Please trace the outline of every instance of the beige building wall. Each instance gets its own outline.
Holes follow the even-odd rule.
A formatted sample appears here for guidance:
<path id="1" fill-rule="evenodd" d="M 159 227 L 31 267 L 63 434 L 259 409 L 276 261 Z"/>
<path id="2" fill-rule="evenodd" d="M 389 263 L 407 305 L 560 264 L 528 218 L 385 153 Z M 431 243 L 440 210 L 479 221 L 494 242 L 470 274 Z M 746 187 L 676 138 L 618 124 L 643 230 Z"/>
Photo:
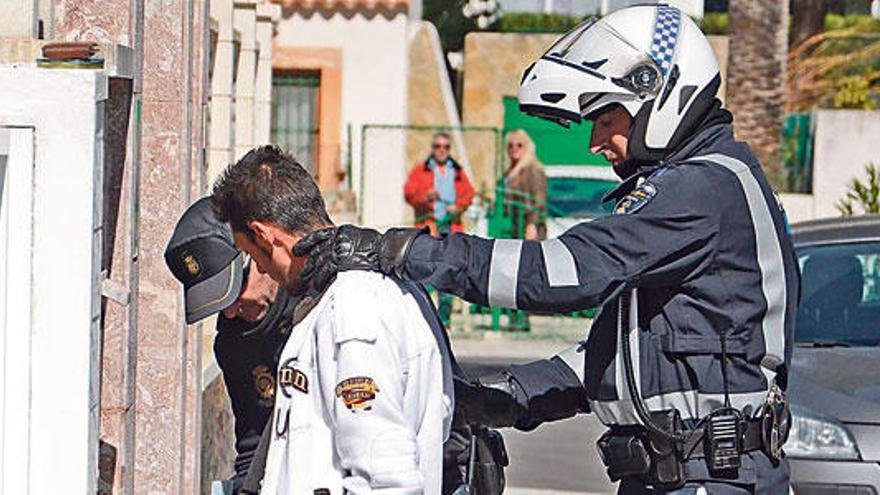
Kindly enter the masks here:
<path id="1" fill-rule="evenodd" d="M 408 172 L 417 164 L 422 162 L 429 155 L 432 135 L 441 127 L 449 127 L 448 132 L 452 139 L 452 155 L 470 175 L 470 151 L 465 142 L 468 132 L 459 130 L 460 120 L 447 70 L 436 27 L 430 22 L 418 20 L 411 21 L 409 38 L 408 113 L 409 124 L 414 127 L 406 132 L 406 163 Z M 413 213 L 410 207 L 406 209 L 406 224 L 412 223 Z M 484 133 L 489 139 L 487 143 L 491 144 L 492 135 Z"/>
<path id="2" fill-rule="evenodd" d="M 294 8 L 285 8 L 277 28 L 273 66 L 276 71 L 298 69 L 297 54 L 308 56 L 321 72 L 321 92 L 325 90 L 324 67 L 331 71 L 329 83 L 339 87 L 338 111 L 339 119 L 336 123 L 328 122 L 321 116 L 321 134 L 328 132 L 337 136 L 333 143 L 319 136 L 318 179 L 322 190 L 326 191 L 338 188 L 338 178 L 331 175 L 334 162 L 338 171 L 344 171 L 343 156 L 347 150 L 341 138 L 347 125 L 351 126 L 353 142 L 349 143 L 352 160 L 351 183 L 361 205 L 360 221 L 375 226 L 399 225 L 404 221 L 406 208 L 401 192 L 405 178 L 406 168 L 405 143 L 400 134 L 382 133 L 372 141 L 379 153 L 363 167 L 366 173 L 361 174 L 361 129 L 364 124 L 381 124 L 402 125 L 407 123 L 408 27 L 410 23 L 405 12 L 382 12 L 355 10 L 351 12 L 327 11 L 300 12 Z M 321 95 L 322 113 L 325 104 Z M 338 53 L 338 63 L 334 58 Z"/>
<path id="3" fill-rule="evenodd" d="M 559 35 L 554 34 L 474 33 L 469 33 L 465 39 L 464 58 L 464 80 L 462 100 L 462 119 L 464 125 L 475 125 L 502 128 L 504 120 L 503 97 L 517 95 L 522 71 L 535 59 L 540 56 Z M 471 161 L 475 182 L 484 186 L 492 186 L 496 180 L 495 164 L 497 151 L 494 146 L 479 146 L 483 136 L 474 135 L 466 139 L 471 153 Z"/>

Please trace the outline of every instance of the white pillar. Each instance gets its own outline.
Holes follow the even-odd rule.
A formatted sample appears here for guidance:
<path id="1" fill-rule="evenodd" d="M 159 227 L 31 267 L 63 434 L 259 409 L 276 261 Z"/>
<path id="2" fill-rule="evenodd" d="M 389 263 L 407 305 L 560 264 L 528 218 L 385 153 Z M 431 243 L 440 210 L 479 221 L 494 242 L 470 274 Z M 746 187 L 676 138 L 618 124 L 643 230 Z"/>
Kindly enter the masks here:
<path id="1" fill-rule="evenodd" d="M 254 92 L 254 145 L 267 144 L 271 142 L 272 94 L 272 51 L 274 27 L 281 15 L 281 6 L 276 4 L 262 3 L 257 6 L 256 15 L 256 39 L 259 50 L 259 56 L 257 62 L 256 76 Z"/>
<path id="2" fill-rule="evenodd" d="M 9 269 L 0 275 L 15 284 L 4 306 L 14 314 L 6 314 L 0 328 L 5 339 L 0 404 L 0 450 L 0 492 L 10 494 L 95 493 L 100 423 L 101 280 L 103 172 L 104 103 L 108 81 L 102 71 L 55 70 L 26 67 L 4 67 L 0 69 L 0 128 L 7 128 L 9 156 L 6 166 L 10 181 L 6 187 L 9 196 L 1 200 L 12 208 L 7 223 L 10 252 L 6 253 Z M 64 256 L 58 256 L 58 239 L 64 239 Z"/>
<path id="3" fill-rule="evenodd" d="M 211 77 L 210 120 L 208 152 L 208 181 L 211 182 L 233 159 L 233 76 L 235 60 L 234 53 L 233 0 L 211 0 L 210 9 L 212 23 L 216 23 L 217 39 Z"/>
<path id="4" fill-rule="evenodd" d="M 234 27 L 241 33 L 241 45 L 237 68 L 234 94 L 235 98 L 235 148 L 234 159 L 238 159 L 254 146 L 254 88 L 256 72 L 256 0 L 236 0 L 234 4 Z"/>

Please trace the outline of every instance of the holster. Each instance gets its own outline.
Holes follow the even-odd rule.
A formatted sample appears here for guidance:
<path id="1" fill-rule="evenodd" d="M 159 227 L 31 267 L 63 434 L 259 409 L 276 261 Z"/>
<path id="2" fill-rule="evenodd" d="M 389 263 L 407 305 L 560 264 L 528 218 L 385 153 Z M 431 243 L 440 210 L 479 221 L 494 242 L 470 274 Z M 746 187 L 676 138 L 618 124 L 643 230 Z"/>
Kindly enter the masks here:
<path id="1" fill-rule="evenodd" d="M 681 450 L 676 443 L 662 436 L 653 433 L 641 426 L 629 426 L 609 429 L 598 441 L 597 446 L 601 459 L 606 467 L 607 473 L 612 482 L 627 477 L 635 477 L 649 485 L 671 489 L 684 485 L 684 462 Z M 684 429 L 678 411 L 674 410 L 650 412 L 654 423 L 667 431 L 678 434 Z"/>
<path id="2" fill-rule="evenodd" d="M 505 487 L 504 469 L 509 463 L 506 449 L 503 438 L 500 432 L 480 426 L 472 426 L 473 432 L 472 441 L 476 443 L 472 451 L 475 456 L 469 462 L 471 495 L 501 495 Z"/>

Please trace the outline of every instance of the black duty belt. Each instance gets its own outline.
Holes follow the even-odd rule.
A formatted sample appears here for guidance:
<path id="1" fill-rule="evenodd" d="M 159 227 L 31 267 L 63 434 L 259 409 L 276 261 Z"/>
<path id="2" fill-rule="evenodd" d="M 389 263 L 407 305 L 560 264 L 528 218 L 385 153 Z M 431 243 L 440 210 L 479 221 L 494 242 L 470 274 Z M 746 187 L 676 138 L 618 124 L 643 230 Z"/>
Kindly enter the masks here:
<path id="1" fill-rule="evenodd" d="M 742 452 L 744 453 L 753 451 L 764 450 L 763 430 L 764 426 L 761 418 L 747 418 L 742 421 L 743 431 L 741 435 L 742 443 Z M 704 443 L 705 436 L 701 427 L 699 430 L 691 430 L 695 433 L 683 447 L 683 457 L 686 459 L 698 459 L 705 458 L 707 449 Z"/>

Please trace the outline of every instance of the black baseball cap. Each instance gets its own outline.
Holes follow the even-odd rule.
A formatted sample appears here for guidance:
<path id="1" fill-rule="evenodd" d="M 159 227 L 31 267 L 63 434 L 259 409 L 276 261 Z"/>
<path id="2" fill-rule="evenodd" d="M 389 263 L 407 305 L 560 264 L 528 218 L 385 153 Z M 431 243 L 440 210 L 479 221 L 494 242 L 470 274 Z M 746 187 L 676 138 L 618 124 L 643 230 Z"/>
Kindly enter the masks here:
<path id="1" fill-rule="evenodd" d="M 173 274 L 185 287 L 186 322 L 192 324 L 233 304 L 239 296 L 243 281 L 243 254 L 235 247 L 232 231 L 228 225 L 217 220 L 213 214 L 210 197 L 205 197 L 192 204 L 179 220 L 165 252 L 165 261 Z"/>

